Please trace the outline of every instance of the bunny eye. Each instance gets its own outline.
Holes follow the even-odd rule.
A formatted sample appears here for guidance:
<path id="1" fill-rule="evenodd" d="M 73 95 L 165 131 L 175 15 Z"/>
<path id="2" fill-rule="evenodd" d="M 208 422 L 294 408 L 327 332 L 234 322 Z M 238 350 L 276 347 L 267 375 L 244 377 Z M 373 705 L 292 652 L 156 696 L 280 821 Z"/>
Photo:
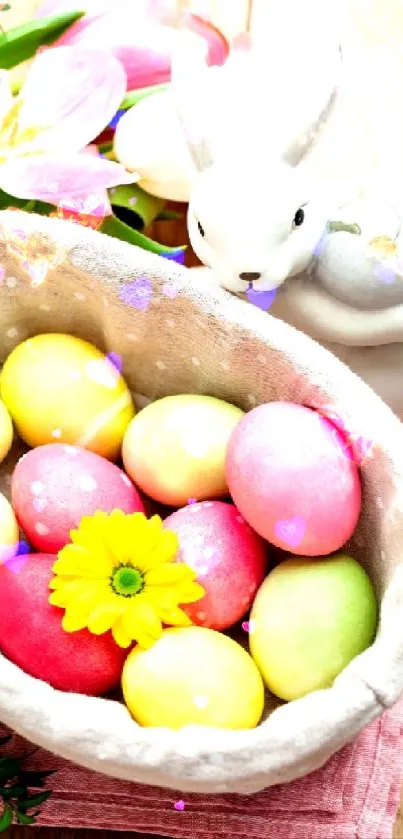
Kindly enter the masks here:
<path id="1" fill-rule="evenodd" d="M 200 234 L 203 238 L 205 237 L 205 233 L 204 229 L 201 224 L 200 221 L 197 221 L 198 230 Z"/>
<path id="2" fill-rule="evenodd" d="M 304 221 L 305 217 L 305 213 L 303 208 L 299 208 L 295 214 L 293 222 L 293 227 L 298 227 L 302 225 Z"/>

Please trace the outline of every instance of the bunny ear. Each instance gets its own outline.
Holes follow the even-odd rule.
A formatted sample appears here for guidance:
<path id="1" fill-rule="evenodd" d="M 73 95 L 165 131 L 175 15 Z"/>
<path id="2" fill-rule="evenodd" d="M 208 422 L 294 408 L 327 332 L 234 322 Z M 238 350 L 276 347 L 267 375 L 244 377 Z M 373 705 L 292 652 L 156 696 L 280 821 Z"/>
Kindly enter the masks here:
<path id="1" fill-rule="evenodd" d="M 324 69 L 324 73 L 319 82 L 317 78 L 310 81 L 308 74 L 305 83 L 304 88 L 300 90 L 299 102 L 301 106 L 301 114 L 299 130 L 296 130 L 293 137 L 291 132 L 289 140 L 285 145 L 282 158 L 291 165 L 297 165 L 308 153 L 315 144 L 332 114 L 338 98 L 339 88 L 339 80 L 342 70 L 342 54 L 341 45 L 333 53 L 333 57 L 329 54 L 327 65 Z M 298 117 L 298 110 L 294 109 L 294 114 Z"/>
<path id="2" fill-rule="evenodd" d="M 210 121 L 210 106 L 211 78 L 217 68 L 207 66 L 207 45 L 199 40 L 195 40 L 184 32 L 172 57 L 171 72 L 171 93 L 176 111 L 190 151 L 197 169 L 201 171 L 209 167 L 212 163 L 212 154 L 207 137 L 207 128 Z"/>

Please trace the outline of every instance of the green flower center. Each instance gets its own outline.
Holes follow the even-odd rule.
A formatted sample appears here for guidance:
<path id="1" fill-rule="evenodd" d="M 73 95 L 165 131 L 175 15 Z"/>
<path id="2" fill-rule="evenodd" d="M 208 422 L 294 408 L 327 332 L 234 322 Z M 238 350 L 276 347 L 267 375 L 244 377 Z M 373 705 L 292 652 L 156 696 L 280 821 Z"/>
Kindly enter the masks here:
<path id="1" fill-rule="evenodd" d="M 114 572 L 111 578 L 111 586 L 115 593 L 124 597 L 131 597 L 141 592 L 144 587 L 144 580 L 143 576 L 139 570 L 129 565 L 120 565 Z"/>

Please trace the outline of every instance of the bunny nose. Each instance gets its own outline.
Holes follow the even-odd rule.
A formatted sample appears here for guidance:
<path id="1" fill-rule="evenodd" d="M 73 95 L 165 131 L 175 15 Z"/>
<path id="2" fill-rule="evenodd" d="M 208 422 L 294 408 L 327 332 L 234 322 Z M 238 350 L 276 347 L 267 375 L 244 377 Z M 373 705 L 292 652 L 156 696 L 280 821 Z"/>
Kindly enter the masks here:
<path id="1" fill-rule="evenodd" d="M 241 272 L 239 275 L 240 279 L 245 281 L 249 283 L 256 281 L 261 277 L 261 273 L 259 272 Z"/>

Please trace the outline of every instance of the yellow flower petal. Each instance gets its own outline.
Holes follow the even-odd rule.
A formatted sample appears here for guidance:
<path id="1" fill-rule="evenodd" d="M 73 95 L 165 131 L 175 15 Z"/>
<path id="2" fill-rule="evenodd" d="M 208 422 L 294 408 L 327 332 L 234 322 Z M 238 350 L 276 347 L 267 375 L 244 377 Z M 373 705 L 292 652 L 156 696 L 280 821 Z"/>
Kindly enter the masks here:
<path id="1" fill-rule="evenodd" d="M 164 563 L 171 562 L 175 559 L 179 549 L 179 542 L 177 534 L 167 529 L 162 531 L 158 544 L 153 551 L 148 557 L 142 568 L 144 571 Z"/>
<path id="2" fill-rule="evenodd" d="M 192 582 L 197 576 L 195 572 L 184 563 L 172 564 L 164 563 L 152 568 L 146 572 L 145 578 L 146 586 L 163 585 L 172 585 L 186 581 Z"/>
<path id="3" fill-rule="evenodd" d="M 153 587 L 149 586 L 144 590 L 144 594 L 147 598 L 148 602 L 156 609 L 162 608 L 163 609 L 172 609 L 176 607 L 180 601 L 178 599 L 178 587 L 158 586 Z"/>
<path id="4" fill-rule="evenodd" d="M 132 640 L 126 631 L 123 625 L 122 618 L 119 618 L 114 624 L 112 628 L 112 635 L 117 645 L 122 648 L 126 649 L 131 646 Z"/>
<path id="5" fill-rule="evenodd" d="M 97 605 L 90 614 L 88 620 L 88 627 L 91 632 L 96 635 L 101 635 L 110 630 L 113 626 L 118 618 L 121 616 L 125 609 L 124 598 L 110 597 Z"/>
<path id="6" fill-rule="evenodd" d="M 56 574 L 94 578 L 106 578 L 110 576 L 112 569 L 112 565 L 108 566 L 102 565 L 97 556 L 91 556 L 75 545 L 66 545 L 59 553 L 59 557 L 53 565 L 53 572 Z"/>
<path id="7" fill-rule="evenodd" d="M 129 635 L 140 643 L 146 637 L 156 640 L 161 636 L 162 630 L 161 622 L 155 610 L 144 595 L 138 595 L 132 599 L 125 612 L 122 618 L 123 625 Z"/>
<path id="8" fill-rule="evenodd" d="M 96 605 L 100 599 L 108 596 L 110 589 L 107 581 L 99 580 L 84 580 L 80 578 L 66 580 L 49 598 L 49 603 L 56 606 L 65 607 L 70 606 L 75 609 L 86 610 L 88 614 Z"/>
<path id="9" fill-rule="evenodd" d="M 191 582 L 183 585 L 178 593 L 178 602 L 183 604 L 196 602 L 206 595 L 206 593 L 204 588 L 197 582 Z"/>
<path id="10" fill-rule="evenodd" d="M 158 610 L 159 615 L 163 623 L 169 626 L 175 626 L 184 627 L 192 625 L 192 621 L 184 611 L 178 607 L 172 610 L 166 609 L 167 610 L 161 609 Z"/>
<path id="11" fill-rule="evenodd" d="M 62 620 L 62 626 L 63 630 L 69 633 L 75 632 L 86 628 L 87 624 L 87 615 L 80 612 L 75 613 L 66 611 L 66 612 Z"/>
<path id="12" fill-rule="evenodd" d="M 151 567 L 149 563 L 153 552 L 160 542 L 162 537 L 162 520 L 157 516 L 153 516 L 149 521 L 141 514 L 133 514 L 129 517 L 127 534 L 131 560 L 133 565 L 144 571 Z"/>

